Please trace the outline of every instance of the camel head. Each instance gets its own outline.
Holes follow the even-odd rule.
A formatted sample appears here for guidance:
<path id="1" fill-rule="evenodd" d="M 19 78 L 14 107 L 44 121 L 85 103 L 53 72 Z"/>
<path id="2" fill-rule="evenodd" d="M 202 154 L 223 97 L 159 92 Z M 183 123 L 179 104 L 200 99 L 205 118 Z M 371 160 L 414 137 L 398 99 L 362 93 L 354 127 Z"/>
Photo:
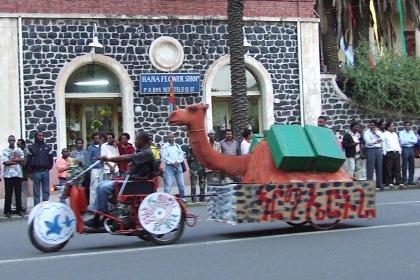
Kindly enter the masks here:
<path id="1" fill-rule="evenodd" d="M 185 125 L 189 127 L 200 128 L 204 127 L 205 114 L 208 107 L 208 105 L 200 104 L 195 104 L 184 107 L 186 109 L 178 109 L 172 112 L 169 118 L 170 125 L 174 125 L 178 126 Z"/>

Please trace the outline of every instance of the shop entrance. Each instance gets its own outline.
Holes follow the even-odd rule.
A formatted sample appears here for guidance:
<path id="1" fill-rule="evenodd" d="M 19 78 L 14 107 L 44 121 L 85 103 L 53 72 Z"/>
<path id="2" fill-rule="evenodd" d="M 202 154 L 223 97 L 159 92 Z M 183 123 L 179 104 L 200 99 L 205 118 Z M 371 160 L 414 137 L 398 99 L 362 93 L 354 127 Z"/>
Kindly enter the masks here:
<path id="1" fill-rule="evenodd" d="M 122 132 L 122 115 L 121 102 L 120 98 L 115 98 L 106 100 L 96 99 L 78 99 L 68 98 L 66 101 L 66 121 L 67 143 L 68 148 L 73 149 L 75 146 L 75 140 L 80 138 L 84 140 L 85 147 L 91 140 L 92 133 L 97 132 L 103 134 L 107 132 L 113 132 L 118 139 Z"/>

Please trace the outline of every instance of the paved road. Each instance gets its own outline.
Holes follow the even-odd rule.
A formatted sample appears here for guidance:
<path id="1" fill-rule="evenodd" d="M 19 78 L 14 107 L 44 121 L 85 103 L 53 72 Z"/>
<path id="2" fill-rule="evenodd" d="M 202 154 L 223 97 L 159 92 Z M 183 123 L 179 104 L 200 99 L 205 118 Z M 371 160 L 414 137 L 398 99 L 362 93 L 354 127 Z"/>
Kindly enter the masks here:
<path id="1" fill-rule="evenodd" d="M 133 237 L 121 237 L 104 234 L 75 236 L 61 252 L 52 254 L 39 253 L 28 241 L 26 220 L 16 219 L 11 220 L 0 219 L 0 279 L 9 279 L 183 279 L 353 279 L 420 279 L 420 190 L 378 192 L 377 199 L 378 218 L 370 221 L 361 220 L 345 221 L 336 229 L 331 231 L 317 232 L 308 227 L 298 230 L 280 222 L 263 224 L 244 224 L 235 226 L 207 221 L 205 207 L 189 208 L 192 212 L 200 215 L 199 224 L 194 228 L 187 228 L 181 240 L 176 245 L 156 246 Z"/>

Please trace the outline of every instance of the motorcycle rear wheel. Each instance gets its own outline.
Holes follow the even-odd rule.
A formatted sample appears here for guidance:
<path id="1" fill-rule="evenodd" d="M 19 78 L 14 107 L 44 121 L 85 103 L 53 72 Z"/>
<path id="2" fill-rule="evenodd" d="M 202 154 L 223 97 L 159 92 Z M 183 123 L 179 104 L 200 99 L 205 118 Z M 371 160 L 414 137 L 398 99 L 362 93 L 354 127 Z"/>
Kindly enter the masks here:
<path id="1" fill-rule="evenodd" d="M 47 244 L 38 239 L 35 233 L 34 228 L 34 221 L 32 221 L 29 228 L 28 232 L 32 245 L 39 250 L 46 253 L 56 252 L 60 250 L 66 245 L 69 240 L 69 239 L 63 242 L 58 244 L 52 245 Z"/>
<path id="2" fill-rule="evenodd" d="M 147 233 L 149 240 L 158 245 L 167 245 L 175 243 L 182 235 L 183 232 L 185 227 L 185 213 L 182 213 L 180 221 L 178 227 L 170 232 L 165 234 L 155 234 L 148 232 Z"/>

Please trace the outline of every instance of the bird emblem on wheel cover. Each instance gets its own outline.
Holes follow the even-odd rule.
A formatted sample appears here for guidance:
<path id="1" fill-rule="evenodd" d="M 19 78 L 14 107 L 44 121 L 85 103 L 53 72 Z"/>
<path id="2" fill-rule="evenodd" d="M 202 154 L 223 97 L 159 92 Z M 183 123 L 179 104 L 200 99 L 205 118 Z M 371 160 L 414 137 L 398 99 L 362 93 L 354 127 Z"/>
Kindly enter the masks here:
<path id="1" fill-rule="evenodd" d="M 62 229 L 63 228 L 59 226 L 58 221 L 60 215 L 59 214 L 55 216 L 53 222 L 45 221 L 45 223 L 48 228 L 47 235 L 53 234 L 60 235 Z"/>

